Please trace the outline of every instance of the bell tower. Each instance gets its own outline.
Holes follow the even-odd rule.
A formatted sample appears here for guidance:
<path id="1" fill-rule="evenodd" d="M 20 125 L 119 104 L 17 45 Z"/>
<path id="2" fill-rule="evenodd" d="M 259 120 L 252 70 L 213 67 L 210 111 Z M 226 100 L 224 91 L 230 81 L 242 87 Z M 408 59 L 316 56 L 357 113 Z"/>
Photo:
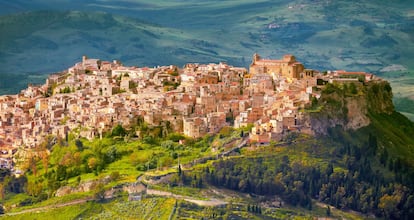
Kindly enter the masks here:
<path id="1" fill-rule="evenodd" d="M 259 54 L 255 53 L 253 56 L 252 64 L 255 64 L 257 62 L 255 61 L 259 61 L 261 58 Z"/>

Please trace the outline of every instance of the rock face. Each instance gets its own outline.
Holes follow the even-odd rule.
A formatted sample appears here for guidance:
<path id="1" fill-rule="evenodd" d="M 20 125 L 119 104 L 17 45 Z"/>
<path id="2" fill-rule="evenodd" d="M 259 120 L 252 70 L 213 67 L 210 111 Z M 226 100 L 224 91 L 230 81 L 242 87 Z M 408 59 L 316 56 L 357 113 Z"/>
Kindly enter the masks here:
<path id="1" fill-rule="evenodd" d="M 392 92 L 389 83 L 385 81 L 375 81 L 362 84 L 356 86 L 357 90 L 353 92 L 349 91 L 348 86 L 340 85 L 331 85 L 323 90 L 321 98 L 318 100 L 318 104 L 322 106 L 320 111 L 309 113 L 306 118 L 309 122 L 314 133 L 325 135 L 328 133 L 328 129 L 339 126 L 346 130 L 354 130 L 370 125 L 370 119 L 369 115 L 372 113 L 377 114 L 390 114 L 395 110 L 392 101 Z"/>
<path id="2" fill-rule="evenodd" d="M 346 108 L 348 109 L 348 113 L 347 116 L 348 122 L 344 125 L 345 129 L 351 129 L 355 130 L 362 127 L 367 126 L 370 124 L 370 120 L 368 116 L 367 117 L 368 112 L 367 105 L 365 105 L 363 97 L 357 97 L 355 98 L 346 98 Z"/>
<path id="3" fill-rule="evenodd" d="M 107 177 L 100 180 L 96 180 L 84 182 L 79 184 L 77 187 L 69 186 L 63 186 L 58 189 L 55 194 L 56 197 L 61 197 L 69 194 L 83 192 L 88 192 L 94 189 L 98 183 L 108 184 L 110 182 L 110 178 L 108 177 Z"/>
<path id="4" fill-rule="evenodd" d="M 105 185 L 112 181 L 111 180 L 109 176 L 99 180 L 95 180 L 84 182 L 80 184 L 76 187 L 70 186 L 63 186 L 58 189 L 55 194 L 56 197 L 61 197 L 69 194 L 83 192 L 88 192 L 94 190 L 99 183 L 103 183 Z M 116 193 L 121 192 L 126 192 L 129 194 L 138 194 L 142 193 L 146 191 L 146 186 L 139 182 L 136 182 L 132 183 L 123 183 L 119 185 L 113 187 L 105 192 L 105 198 L 112 198 Z"/>

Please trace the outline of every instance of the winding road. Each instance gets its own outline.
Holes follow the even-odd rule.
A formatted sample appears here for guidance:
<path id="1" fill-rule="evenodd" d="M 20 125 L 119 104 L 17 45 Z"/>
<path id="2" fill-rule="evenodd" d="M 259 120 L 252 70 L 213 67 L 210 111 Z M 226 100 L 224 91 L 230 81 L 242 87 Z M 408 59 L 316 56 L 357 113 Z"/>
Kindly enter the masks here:
<path id="1" fill-rule="evenodd" d="M 71 201 L 64 203 L 56 204 L 40 207 L 29 209 L 24 210 L 16 212 L 6 213 L 2 215 L 5 216 L 10 216 L 23 214 L 27 213 L 36 212 L 46 211 L 52 209 L 68 206 L 72 205 L 81 204 L 85 203 L 89 201 L 93 201 L 95 199 L 90 198 L 86 198 L 84 199 L 80 199 Z"/>
<path id="2" fill-rule="evenodd" d="M 178 199 L 182 199 L 189 202 L 196 204 L 200 206 L 222 206 L 228 204 L 225 201 L 217 199 L 201 200 L 197 199 L 187 196 L 185 196 L 174 194 L 170 192 L 155 190 L 151 189 L 147 189 L 147 194 L 150 195 L 155 195 L 159 196 L 170 197 Z"/>

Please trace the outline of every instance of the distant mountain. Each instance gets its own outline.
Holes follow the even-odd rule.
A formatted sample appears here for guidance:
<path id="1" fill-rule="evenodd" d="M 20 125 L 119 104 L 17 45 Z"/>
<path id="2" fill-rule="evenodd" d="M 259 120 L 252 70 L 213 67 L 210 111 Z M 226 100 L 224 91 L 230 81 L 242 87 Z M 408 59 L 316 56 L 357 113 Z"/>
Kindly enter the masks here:
<path id="1" fill-rule="evenodd" d="M 258 52 L 264 57 L 279 57 L 284 54 L 293 54 L 309 68 L 320 69 L 341 69 L 372 72 L 389 78 L 396 94 L 404 98 L 414 96 L 413 91 L 406 93 L 410 83 L 394 83 L 394 78 L 404 74 L 404 81 L 414 79 L 414 63 L 410 61 L 414 56 L 414 2 L 406 0 L 392 1 L 381 0 L 377 1 L 363 0 L 356 3 L 345 0 L 334 1 L 302 0 L 289 1 L 285 0 L 271 1 L 267 0 L 255 1 L 248 0 L 236 1 L 210 1 L 206 2 L 193 0 L 183 1 L 148 1 L 58 0 L 10 1 L 0 0 L 0 61 L 3 65 L 0 75 L 18 76 L 9 80 L 21 81 L 28 74 L 38 74 L 59 71 L 76 61 L 83 54 L 104 59 L 120 59 L 129 65 L 182 64 L 189 62 L 208 62 L 227 61 L 233 65 L 248 66 L 253 53 Z M 18 84 L 0 87 L 0 94 L 18 90 L 24 87 Z M 395 73 L 385 74 L 379 70 L 388 70 L 396 66 L 402 67 Z"/>
<path id="2" fill-rule="evenodd" d="M 44 71 L 52 71 L 61 70 L 65 67 L 72 64 L 85 54 L 91 57 L 99 57 L 103 59 L 119 59 L 131 65 L 149 65 L 183 63 L 183 60 L 193 61 L 185 54 L 194 55 L 201 57 L 206 56 L 213 62 L 221 57 L 212 51 L 205 51 L 209 45 L 201 45 L 198 49 L 186 48 L 185 45 L 196 44 L 196 40 L 186 36 L 174 29 L 168 28 L 134 19 L 112 15 L 104 12 L 96 12 L 90 13 L 75 11 L 64 12 L 50 11 L 38 11 L 36 12 L 28 12 L 5 16 L 1 17 L 0 23 L 1 39 L 0 47 L 2 52 L 0 59 L 4 63 L 3 70 L 7 72 Z"/>
<path id="3" fill-rule="evenodd" d="M 192 38 L 181 31 L 146 22 L 136 19 L 113 15 L 103 12 L 89 12 L 69 11 L 65 12 L 55 11 L 38 11 L 34 12 L 26 12 L 0 17 L 0 60 L 2 67 L 0 74 L 3 79 L 0 83 L 0 93 L 10 92 L 14 93 L 25 87 L 27 82 L 31 82 L 31 75 L 44 74 L 63 70 L 80 60 L 81 56 L 98 57 L 104 60 L 118 59 L 129 65 L 147 66 L 176 64 L 181 65 L 187 62 L 212 62 L 225 61 L 229 58 L 220 56 L 214 49 L 217 45 L 204 41 Z M 39 83 L 44 81 L 44 77 L 33 81 Z M 18 82 L 25 81 L 21 84 L 7 82 Z"/>

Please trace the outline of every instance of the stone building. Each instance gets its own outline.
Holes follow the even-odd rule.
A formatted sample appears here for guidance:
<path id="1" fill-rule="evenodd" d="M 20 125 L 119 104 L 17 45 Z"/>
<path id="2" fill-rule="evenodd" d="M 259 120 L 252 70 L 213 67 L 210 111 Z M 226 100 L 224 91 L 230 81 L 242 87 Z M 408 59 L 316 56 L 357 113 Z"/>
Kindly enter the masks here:
<path id="1" fill-rule="evenodd" d="M 253 55 L 253 59 L 249 71 L 251 75 L 259 74 L 263 74 L 263 73 L 272 75 L 274 78 L 279 75 L 290 78 L 300 78 L 300 74 L 303 72 L 304 68 L 303 64 L 297 62 L 295 57 L 292 55 L 284 55 L 281 60 L 262 59 L 257 53 Z"/>

